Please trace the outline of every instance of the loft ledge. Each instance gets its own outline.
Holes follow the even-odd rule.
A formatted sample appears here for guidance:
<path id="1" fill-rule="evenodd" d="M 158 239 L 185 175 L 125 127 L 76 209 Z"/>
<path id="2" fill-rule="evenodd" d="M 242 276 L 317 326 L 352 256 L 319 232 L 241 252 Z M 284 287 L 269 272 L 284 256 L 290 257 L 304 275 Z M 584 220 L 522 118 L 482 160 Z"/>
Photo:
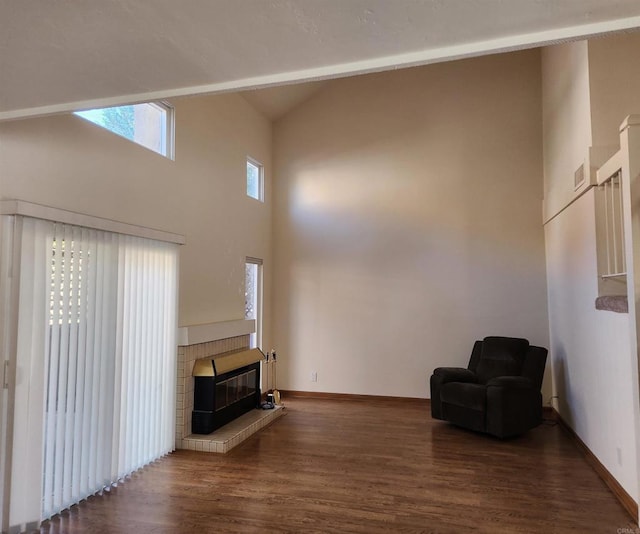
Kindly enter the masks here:
<path id="1" fill-rule="evenodd" d="M 595 306 L 597 310 L 610 311 L 618 313 L 628 313 L 628 300 L 626 295 L 619 295 L 615 296 L 601 296 L 596 298 Z"/>

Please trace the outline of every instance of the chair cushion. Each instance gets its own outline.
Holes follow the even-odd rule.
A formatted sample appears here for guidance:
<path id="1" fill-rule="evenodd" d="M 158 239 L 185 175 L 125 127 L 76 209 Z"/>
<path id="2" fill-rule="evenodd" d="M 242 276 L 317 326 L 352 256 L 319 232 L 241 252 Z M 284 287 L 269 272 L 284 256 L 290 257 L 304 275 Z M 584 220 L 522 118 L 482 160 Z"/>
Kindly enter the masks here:
<path id="1" fill-rule="evenodd" d="M 451 382 L 443 385 L 440 394 L 440 398 L 442 402 L 459 406 L 478 411 L 484 411 L 486 406 L 486 386 L 480 384 L 456 382 Z"/>
<path id="2" fill-rule="evenodd" d="M 497 337 L 487 337 L 483 339 L 481 356 L 476 371 L 480 383 L 484 384 L 490 379 L 501 376 L 516 376 L 521 374 L 524 362 L 529 345 L 528 340 L 519 338 Z"/>

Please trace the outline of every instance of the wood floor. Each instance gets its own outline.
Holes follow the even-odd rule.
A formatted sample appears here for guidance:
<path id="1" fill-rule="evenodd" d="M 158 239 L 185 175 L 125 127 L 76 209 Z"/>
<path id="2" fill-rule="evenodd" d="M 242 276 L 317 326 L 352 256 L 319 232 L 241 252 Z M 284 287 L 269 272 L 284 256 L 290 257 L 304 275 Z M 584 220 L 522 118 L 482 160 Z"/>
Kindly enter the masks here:
<path id="1" fill-rule="evenodd" d="M 41 529 L 42 533 L 216 533 L 232 532 L 405 533 L 415 532 L 438 533 L 486 532 L 491 533 L 597 533 L 636 532 L 636 526 L 559 426 L 543 425 L 521 438 L 504 442 L 456 428 L 430 418 L 425 401 L 358 401 L 286 399 L 286 415 L 225 455 L 180 450 L 140 471 L 128 481 L 101 497 L 93 497 L 50 521 Z"/>

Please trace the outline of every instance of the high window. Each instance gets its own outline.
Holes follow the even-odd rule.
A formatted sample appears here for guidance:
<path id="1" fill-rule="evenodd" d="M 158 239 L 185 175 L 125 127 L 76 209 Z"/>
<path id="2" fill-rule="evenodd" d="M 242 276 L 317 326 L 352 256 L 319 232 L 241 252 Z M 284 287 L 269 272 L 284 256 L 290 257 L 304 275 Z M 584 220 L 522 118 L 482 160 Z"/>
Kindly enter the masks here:
<path id="1" fill-rule="evenodd" d="M 250 348 L 261 347 L 262 341 L 261 337 L 262 333 L 262 260 L 257 258 L 247 258 L 245 265 L 245 319 L 251 320 L 255 320 L 256 327 L 255 332 L 250 335 Z"/>
<path id="2" fill-rule="evenodd" d="M 247 194 L 248 196 L 260 201 L 264 201 L 264 193 L 263 180 L 264 170 L 262 165 L 258 162 L 250 158 L 247 158 Z"/>
<path id="3" fill-rule="evenodd" d="M 155 102 L 141 104 L 86 110 L 74 113 L 91 122 L 112 132 L 173 160 L 173 108 L 165 103 Z"/>

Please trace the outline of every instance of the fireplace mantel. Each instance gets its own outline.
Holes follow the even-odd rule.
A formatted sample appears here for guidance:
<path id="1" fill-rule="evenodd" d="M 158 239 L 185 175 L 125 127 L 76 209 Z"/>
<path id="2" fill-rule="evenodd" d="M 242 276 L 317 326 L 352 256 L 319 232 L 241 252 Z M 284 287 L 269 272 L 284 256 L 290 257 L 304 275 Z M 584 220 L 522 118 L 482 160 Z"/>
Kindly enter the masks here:
<path id="1" fill-rule="evenodd" d="M 178 346 L 186 346 L 209 342 L 250 334 L 255 332 L 255 320 L 246 320 L 245 319 L 211 323 L 181 327 L 178 330 Z"/>

